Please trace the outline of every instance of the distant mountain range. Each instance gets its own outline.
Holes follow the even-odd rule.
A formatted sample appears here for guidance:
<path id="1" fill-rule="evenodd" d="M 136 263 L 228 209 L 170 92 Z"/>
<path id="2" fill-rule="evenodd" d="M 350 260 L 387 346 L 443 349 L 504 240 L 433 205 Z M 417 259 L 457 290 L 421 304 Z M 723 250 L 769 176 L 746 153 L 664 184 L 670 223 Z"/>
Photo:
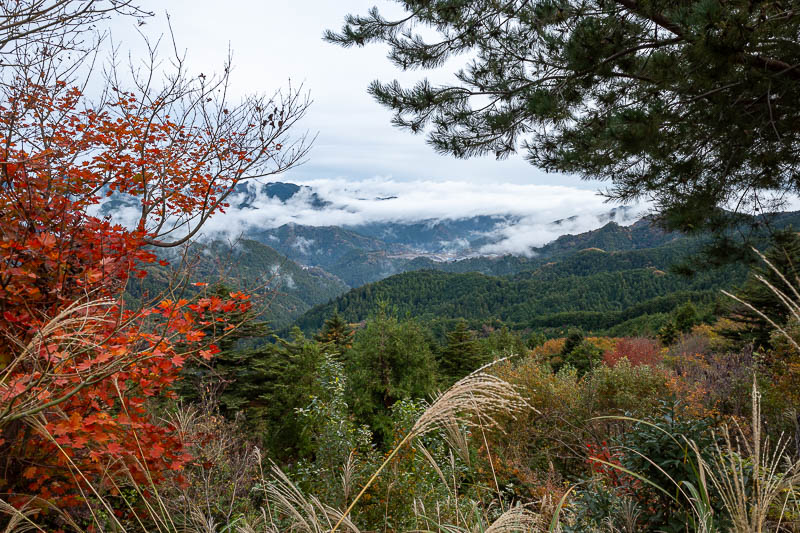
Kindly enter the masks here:
<path id="1" fill-rule="evenodd" d="M 197 259 L 193 275 L 198 279 L 224 279 L 228 284 L 266 294 L 271 303 L 262 315 L 278 330 L 295 322 L 310 331 L 335 309 L 352 321 L 363 320 L 379 297 L 397 304 L 402 311 L 421 316 L 478 319 L 491 316 L 520 325 L 534 326 L 559 323 L 610 328 L 628 320 L 628 308 L 654 300 L 662 303 L 651 308 L 662 312 L 673 303 L 667 296 L 704 300 L 724 283 L 731 284 L 741 280 L 744 270 L 732 270 L 721 275 L 707 273 L 688 281 L 668 272 L 671 265 L 700 247 L 705 238 L 665 232 L 646 217 L 626 226 L 635 212 L 622 206 L 597 216 L 598 229 L 572 234 L 566 233 L 574 225 L 575 217 L 552 221 L 549 230 L 566 232 L 523 256 L 480 254 L 481 247 L 496 241 L 499 230 L 519 222 L 515 216 L 478 216 L 455 220 L 426 220 L 411 222 L 376 222 L 347 226 L 315 226 L 290 223 L 274 227 L 245 226 L 242 237 L 230 244 L 212 235 L 192 246 Z M 255 209 L 264 198 L 285 204 L 293 202 L 324 213 L 331 203 L 308 187 L 279 182 L 241 186 L 231 198 L 231 205 L 241 210 Z M 800 222 L 798 213 L 778 214 L 778 227 Z M 155 268 L 150 282 L 166 284 L 166 274 Z M 112 197 L 109 205 L 116 210 L 126 205 L 124 199 Z M 602 313 L 602 320 L 590 313 Z M 564 318 L 563 313 L 579 314 Z"/>

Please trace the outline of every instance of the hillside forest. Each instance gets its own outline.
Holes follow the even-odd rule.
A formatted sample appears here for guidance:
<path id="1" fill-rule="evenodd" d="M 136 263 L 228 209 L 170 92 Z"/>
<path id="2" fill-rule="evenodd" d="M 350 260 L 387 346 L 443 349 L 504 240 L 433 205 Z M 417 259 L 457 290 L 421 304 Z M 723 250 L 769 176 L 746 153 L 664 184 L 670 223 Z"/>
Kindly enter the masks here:
<path id="1" fill-rule="evenodd" d="M 367 91 L 402 129 L 425 135 L 433 150 L 455 158 L 523 153 L 534 167 L 608 182 L 607 198 L 624 203 L 647 198 L 653 209 L 633 218 L 625 204 L 596 218 L 592 231 L 568 232 L 568 218 L 547 226 L 560 236 L 521 255 L 480 253 L 500 228 L 519 222 L 513 215 L 341 225 L 253 224 L 234 240 L 204 230 L 233 211 L 261 210 L 260 198 L 284 209 L 301 200 L 311 212 L 332 205 L 322 192 L 280 179 L 312 156 L 313 135 L 302 132 L 302 119 L 315 111 L 308 93 L 296 86 L 234 98 L 232 58 L 211 74 L 193 74 L 182 55 L 149 39 L 143 57 L 102 59 L 107 22 L 143 25 L 155 15 L 134 2 L 111 0 L 19 0 L 0 3 L 0 531 L 15 532 L 199 533 L 358 532 L 508 533 L 547 532 L 800 533 L 800 215 L 779 202 L 800 194 L 800 5 L 799 1 L 395 0 L 403 18 L 345 13 L 342 29 L 325 31 L 326 46 L 386 46 L 393 66 L 418 73 L 469 60 L 450 85 L 375 80 Z"/>

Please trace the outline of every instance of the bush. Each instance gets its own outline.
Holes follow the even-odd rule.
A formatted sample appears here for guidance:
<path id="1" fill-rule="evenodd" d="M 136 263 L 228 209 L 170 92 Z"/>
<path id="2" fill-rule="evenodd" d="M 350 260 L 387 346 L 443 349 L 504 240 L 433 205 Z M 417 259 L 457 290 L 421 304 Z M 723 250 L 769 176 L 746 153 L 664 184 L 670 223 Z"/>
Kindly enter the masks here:
<path id="1" fill-rule="evenodd" d="M 689 440 L 695 443 L 706 461 L 711 459 L 715 441 L 712 430 L 714 423 L 711 419 L 681 418 L 674 407 L 664 405 L 658 416 L 645 418 L 616 440 L 622 452 L 621 463 L 623 467 L 637 474 L 657 486 L 663 488 L 663 492 L 648 484 L 643 484 L 634 496 L 638 503 L 647 511 L 644 520 L 648 531 L 684 532 L 694 518 L 686 484 L 700 487 L 699 471 L 695 453 L 689 445 Z M 722 503 L 715 498 L 712 502 L 717 512 L 722 512 Z"/>
<path id="2" fill-rule="evenodd" d="M 632 366 L 645 365 L 653 366 L 659 364 L 662 360 L 661 347 L 659 341 L 644 337 L 629 337 L 618 340 L 613 350 L 606 351 L 603 357 L 604 364 L 614 367 L 620 360 L 624 358 L 628 360 Z"/>

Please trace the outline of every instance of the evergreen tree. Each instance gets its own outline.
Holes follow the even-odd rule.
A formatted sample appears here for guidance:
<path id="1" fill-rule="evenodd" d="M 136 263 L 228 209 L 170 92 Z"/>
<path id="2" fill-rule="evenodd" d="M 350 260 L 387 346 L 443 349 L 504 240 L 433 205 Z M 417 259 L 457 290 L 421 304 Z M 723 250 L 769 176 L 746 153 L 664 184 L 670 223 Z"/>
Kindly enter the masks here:
<path id="1" fill-rule="evenodd" d="M 354 332 L 352 328 L 342 317 L 337 310 L 330 317 L 326 319 L 321 330 L 313 338 L 322 343 L 330 343 L 338 354 L 343 354 L 352 347 Z"/>
<path id="2" fill-rule="evenodd" d="M 382 441 L 391 433 L 390 408 L 399 399 L 426 397 L 433 392 L 436 375 L 436 366 L 429 341 L 420 325 L 412 320 L 400 322 L 397 318 L 388 314 L 387 306 L 382 304 L 376 315 L 369 320 L 365 328 L 357 333 L 353 346 L 347 356 L 347 370 L 350 377 L 349 394 L 354 412 L 360 422 L 368 424 L 375 432 L 378 439 Z"/>
<path id="3" fill-rule="evenodd" d="M 677 309 L 674 316 L 675 326 L 677 330 L 683 333 L 689 332 L 695 325 L 699 323 L 699 319 L 696 307 L 691 302 L 687 302 Z"/>
<path id="4" fill-rule="evenodd" d="M 485 361 L 485 357 L 477 341 L 473 332 L 469 330 L 466 321 L 461 320 L 456 323 L 455 328 L 446 334 L 446 344 L 441 352 L 439 360 L 439 370 L 443 378 L 451 382 L 460 379 L 481 366 Z"/>
<path id="5" fill-rule="evenodd" d="M 607 195 L 623 202 L 651 196 L 671 226 L 686 230 L 718 226 L 727 217 L 721 206 L 771 190 L 799 191 L 800 150 L 796 141 L 800 132 L 800 46 L 800 3 L 796 0 L 754 3 L 749 0 L 708 1 L 548 0 L 488 2 L 479 0 L 397 0 L 406 12 L 393 19 L 384 18 L 375 7 L 363 16 L 348 15 L 341 33 L 326 32 L 326 40 L 349 47 L 375 42 L 389 45 L 389 59 L 404 70 L 437 68 L 461 54 L 467 63 L 454 78 L 457 82 L 437 86 L 426 79 L 409 89 L 396 82 L 373 82 L 368 91 L 394 114 L 393 123 L 416 133 L 428 130 L 428 142 L 439 152 L 462 158 L 490 153 L 500 159 L 524 148 L 530 162 L 544 169 L 613 181 Z M 756 211 L 764 205 L 762 201 L 742 202 L 738 208 Z"/>
<path id="6" fill-rule="evenodd" d="M 503 325 L 501 328 L 493 331 L 486 337 L 480 340 L 483 352 L 486 354 L 484 362 L 506 357 L 523 355 L 527 351 L 526 346 L 518 334 L 511 331 L 507 326 Z"/>
<path id="7" fill-rule="evenodd" d="M 584 335 L 582 331 L 578 329 L 571 329 L 568 333 L 563 347 L 561 351 L 561 355 L 564 356 L 568 355 L 570 353 L 584 342 Z"/>
<path id="8" fill-rule="evenodd" d="M 775 287 L 791 295 L 791 290 L 776 272 L 762 262 L 757 262 L 741 289 L 736 294 L 740 298 L 768 316 L 771 320 L 780 325 L 785 324 L 789 317 L 789 311 L 772 290 L 755 277 L 760 275 Z M 769 345 L 769 340 L 773 327 L 764 318 L 739 303 L 730 303 L 727 316 L 738 326 L 724 331 L 725 336 L 740 342 L 752 342 L 758 347 L 765 347 Z M 790 228 L 784 231 L 776 232 L 771 246 L 765 253 L 765 257 L 783 276 L 788 282 L 797 285 L 800 278 L 800 237 Z"/>
<path id="9" fill-rule="evenodd" d="M 657 334 L 659 338 L 663 345 L 668 346 L 674 343 L 678 338 L 680 332 L 676 327 L 674 321 L 670 320 L 659 329 Z"/>
<path id="10" fill-rule="evenodd" d="M 576 369 L 580 375 L 584 374 L 596 366 L 601 361 L 603 353 L 600 349 L 593 344 L 587 341 L 582 331 L 577 329 L 573 329 L 568 333 L 563 347 L 559 355 L 551 361 L 551 365 L 554 371 L 558 372 L 563 366 L 568 364 Z"/>
<path id="11" fill-rule="evenodd" d="M 186 362 L 181 372 L 183 378 L 174 389 L 184 401 L 195 402 L 207 399 L 218 399 L 219 394 L 230 385 L 239 381 L 242 374 L 254 370 L 242 360 L 251 352 L 240 347 L 242 343 L 257 339 L 262 340 L 272 337 L 271 330 L 266 322 L 259 320 L 254 310 L 251 308 L 245 311 L 234 310 L 224 314 L 231 318 L 230 323 L 236 327 L 228 331 L 220 331 L 221 327 L 227 324 L 215 322 L 216 315 L 212 314 L 210 323 L 202 329 L 208 337 L 217 339 L 216 344 L 220 352 L 210 359 L 192 358 Z M 219 283 L 209 288 L 206 298 L 226 298 L 231 291 L 225 283 Z"/>

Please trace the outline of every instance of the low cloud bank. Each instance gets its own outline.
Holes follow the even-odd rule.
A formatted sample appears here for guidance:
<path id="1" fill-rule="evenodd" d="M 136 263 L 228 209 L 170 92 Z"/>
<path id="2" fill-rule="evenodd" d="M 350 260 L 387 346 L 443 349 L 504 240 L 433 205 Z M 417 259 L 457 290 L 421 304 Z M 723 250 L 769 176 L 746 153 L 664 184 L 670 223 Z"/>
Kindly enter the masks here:
<path id="1" fill-rule="evenodd" d="M 507 221 L 485 235 L 485 243 L 476 251 L 482 254 L 502 254 L 531 255 L 531 247 L 540 247 L 566 233 L 578 233 L 601 227 L 605 222 L 603 216 L 614 208 L 594 191 L 565 186 L 503 183 L 490 184 L 461 181 L 400 181 L 391 179 L 375 178 L 368 180 L 325 179 L 294 182 L 302 186 L 299 191 L 285 201 L 267 195 L 261 182 L 247 182 L 247 192 L 229 196 L 230 208 L 209 220 L 204 227 L 204 238 L 235 238 L 253 229 L 275 228 L 289 223 L 312 226 L 348 226 L 358 230 L 358 226 L 376 223 L 411 223 L 461 220 L 478 216 L 505 216 Z M 139 212 L 137 207 L 117 206 L 113 217 L 124 224 L 127 214 L 133 221 Z M 627 219 L 617 220 L 621 224 L 632 222 L 645 212 L 644 206 L 627 211 Z M 462 248 L 465 243 L 458 238 L 453 247 Z M 244 202 L 246 207 L 237 207 Z"/>
<path id="2" fill-rule="evenodd" d="M 264 193 L 261 184 L 254 182 L 248 184 L 249 205 L 244 208 L 232 208 L 208 222 L 205 235 L 221 233 L 231 236 L 244 233 L 251 228 L 273 228 L 289 223 L 313 226 L 353 226 L 384 222 L 411 223 L 459 220 L 477 216 L 513 216 L 514 222 L 497 228 L 487 236 L 491 242 L 478 250 L 486 254 L 529 254 L 531 247 L 539 247 L 566 233 L 579 233 L 600 227 L 604 222 L 601 217 L 614 207 L 593 191 L 563 186 L 501 183 L 489 185 L 471 182 L 449 181 L 401 181 L 377 178 L 356 182 L 339 179 L 330 179 L 296 182 L 304 187 L 285 202 Z M 645 211 L 641 208 L 629 213 L 626 220 L 616 220 L 621 223 L 632 222 Z M 238 205 L 245 195 L 231 197 L 230 205 Z M 328 203 L 319 208 L 319 199 Z M 562 220 L 561 224 L 552 224 L 557 220 Z"/>

